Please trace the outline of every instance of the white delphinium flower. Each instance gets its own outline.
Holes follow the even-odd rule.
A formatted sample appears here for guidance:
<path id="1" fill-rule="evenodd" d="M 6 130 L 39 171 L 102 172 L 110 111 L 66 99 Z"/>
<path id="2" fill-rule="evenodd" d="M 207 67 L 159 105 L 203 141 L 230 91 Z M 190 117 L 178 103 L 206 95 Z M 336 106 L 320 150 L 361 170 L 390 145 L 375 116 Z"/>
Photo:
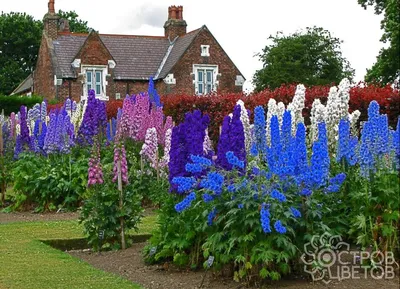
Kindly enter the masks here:
<path id="1" fill-rule="evenodd" d="M 322 122 L 326 122 L 327 114 L 327 110 L 325 106 L 321 103 L 319 99 L 315 99 L 312 105 L 310 120 L 311 122 L 311 137 L 312 137 L 311 141 L 315 141 L 318 137 L 318 123 Z"/>
<path id="2" fill-rule="evenodd" d="M 348 79 L 343 79 L 340 83 L 338 88 L 332 87 L 329 94 L 326 108 L 327 112 L 327 118 L 326 122 L 327 124 L 328 140 L 329 146 L 333 152 L 335 151 L 337 143 L 338 137 L 338 125 L 341 119 L 349 119 L 349 115 L 348 110 L 349 110 L 350 88 L 350 83 Z"/>
<path id="3" fill-rule="evenodd" d="M 273 115 L 277 115 L 277 104 L 275 100 L 275 99 L 270 98 L 272 99 L 269 99 L 267 107 L 268 107 L 266 118 L 266 131 L 267 141 L 267 145 L 270 146 L 271 133 L 270 129 L 270 125 L 271 119 Z"/>
<path id="4" fill-rule="evenodd" d="M 358 110 L 356 110 L 349 114 L 349 118 L 351 130 L 352 135 L 358 135 L 358 130 L 357 125 L 359 118 L 361 114 L 362 113 Z"/>
<path id="5" fill-rule="evenodd" d="M 139 154 L 150 162 L 150 166 L 156 169 L 158 168 L 158 144 L 157 133 L 156 128 L 152 127 L 147 129 L 145 137 L 145 141 Z"/>
<path id="6" fill-rule="evenodd" d="M 245 146 L 247 154 L 249 154 L 252 142 L 251 133 L 250 122 L 248 112 L 243 101 L 242 100 L 238 100 L 236 104 L 237 105 L 239 105 L 241 109 L 241 114 L 240 119 L 243 125 L 245 141 Z"/>
<path id="7" fill-rule="evenodd" d="M 81 125 L 83 118 L 84 111 L 84 107 L 82 103 L 78 103 L 77 105 L 76 103 L 76 107 L 75 111 L 72 111 L 71 116 L 71 122 L 74 126 L 75 131 L 75 135 L 78 132 L 79 128 Z"/>
<path id="8" fill-rule="evenodd" d="M 172 138 L 172 130 L 171 128 L 167 130 L 165 136 L 165 141 L 164 154 L 161 160 L 160 165 L 162 167 L 168 167 L 168 166 L 170 159 L 171 140 Z"/>
<path id="9" fill-rule="evenodd" d="M 279 102 L 277 105 L 277 111 L 276 115 L 278 116 L 279 123 L 281 127 L 282 125 L 283 119 L 283 115 L 286 109 L 284 104 L 283 102 Z"/>
<path id="10" fill-rule="evenodd" d="M 16 123 L 15 129 L 16 135 L 20 135 L 20 131 L 21 131 L 19 122 L 17 125 Z"/>
<path id="11" fill-rule="evenodd" d="M 209 138 L 208 127 L 206 130 L 204 139 L 203 144 L 203 150 L 204 154 L 206 154 L 207 155 L 210 151 L 214 150 L 212 148 L 212 143 L 210 137 Z"/>
<path id="12" fill-rule="evenodd" d="M 302 113 L 305 106 L 305 95 L 306 89 L 304 85 L 301 84 L 297 85 L 297 86 L 295 94 L 291 103 L 287 106 L 287 111 L 288 109 L 291 113 L 292 117 L 292 134 L 295 135 L 297 126 L 300 123 L 304 123 L 304 119 Z"/>

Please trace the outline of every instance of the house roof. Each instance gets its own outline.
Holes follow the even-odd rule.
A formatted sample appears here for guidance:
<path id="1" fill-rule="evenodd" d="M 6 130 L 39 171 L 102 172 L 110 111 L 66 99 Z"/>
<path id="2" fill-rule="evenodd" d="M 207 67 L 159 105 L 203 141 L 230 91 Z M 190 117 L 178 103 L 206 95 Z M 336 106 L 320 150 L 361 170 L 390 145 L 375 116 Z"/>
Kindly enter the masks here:
<path id="1" fill-rule="evenodd" d="M 150 76 L 155 76 L 155 79 L 164 78 L 179 60 L 198 34 L 201 28 L 179 37 L 174 41 L 170 41 L 167 37 L 147 36 L 121 35 L 113 34 L 98 34 L 117 64 L 114 71 L 114 75 L 115 79 L 148 80 Z M 58 38 L 52 41 L 53 51 L 53 67 L 58 77 L 63 78 L 76 78 L 77 76 L 71 64 L 84 44 L 89 34 L 73 33 L 59 33 Z"/>
<path id="2" fill-rule="evenodd" d="M 11 95 L 20 94 L 24 92 L 30 91 L 33 85 L 33 76 L 31 73 L 24 81 L 20 83 L 20 84 L 11 94 Z"/>

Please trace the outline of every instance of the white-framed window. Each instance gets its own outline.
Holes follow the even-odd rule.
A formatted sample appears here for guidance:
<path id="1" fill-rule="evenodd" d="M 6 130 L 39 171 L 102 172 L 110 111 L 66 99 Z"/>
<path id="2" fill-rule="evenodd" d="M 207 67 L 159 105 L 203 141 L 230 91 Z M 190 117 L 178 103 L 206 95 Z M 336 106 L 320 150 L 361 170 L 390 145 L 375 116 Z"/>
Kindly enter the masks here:
<path id="1" fill-rule="evenodd" d="M 195 91 L 197 95 L 205 95 L 210 93 L 214 91 L 216 91 L 218 83 L 217 80 L 218 70 L 218 66 L 216 65 L 194 65 L 193 68 Z"/>
<path id="2" fill-rule="evenodd" d="M 106 89 L 107 83 L 106 78 L 108 70 L 106 66 L 86 66 L 82 65 L 82 73 L 84 76 L 83 90 L 83 94 L 82 99 L 87 99 L 88 93 L 92 88 L 95 92 L 97 98 L 104 100 L 108 100 L 108 96 L 106 94 Z"/>
<path id="3" fill-rule="evenodd" d="M 201 56 L 206 56 L 206 57 L 210 56 L 209 49 L 210 45 L 201 45 Z"/>

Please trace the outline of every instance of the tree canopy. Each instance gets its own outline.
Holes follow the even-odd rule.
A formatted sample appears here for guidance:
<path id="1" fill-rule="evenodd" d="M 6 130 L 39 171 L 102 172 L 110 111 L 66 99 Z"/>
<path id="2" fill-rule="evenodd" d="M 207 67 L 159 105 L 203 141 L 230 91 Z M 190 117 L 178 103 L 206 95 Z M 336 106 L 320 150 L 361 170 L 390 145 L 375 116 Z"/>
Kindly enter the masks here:
<path id="1" fill-rule="evenodd" d="M 283 84 L 300 83 L 310 86 L 317 85 L 325 85 L 335 83 L 339 83 L 341 79 L 346 77 L 352 79 L 354 75 L 354 69 L 351 68 L 349 63 L 342 55 L 340 47 L 341 40 L 331 36 L 330 32 L 319 27 L 306 28 L 305 30 L 286 36 L 281 32 L 277 32 L 275 36 L 271 36 L 268 38 L 271 42 L 258 55 L 263 64 L 263 68 L 257 71 L 253 77 L 253 83 L 257 92 L 266 88 L 275 89 Z"/>
<path id="2" fill-rule="evenodd" d="M 36 64 L 43 28 L 43 22 L 40 20 L 36 20 L 31 16 L 25 13 L 19 13 L 15 12 L 5 13 L 1 12 L 0 19 L 0 94 L 9 95 L 34 69 Z M 88 32 L 90 29 L 85 21 L 80 20 L 78 15 L 73 11 L 67 12 L 61 10 L 57 13 L 61 18 L 68 19 L 71 32 Z"/>
<path id="3" fill-rule="evenodd" d="M 383 13 L 384 17 L 381 23 L 381 28 L 384 32 L 381 38 L 381 42 L 390 44 L 389 46 L 381 49 L 374 65 L 369 69 L 367 69 L 367 73 L 364 79 L 369 82 L 373 81 L 378 82 L 382 82 L 382 84 L 392 83 L 400 77 L 400 2 L 397 0 L 358 0 L 358 3 L 366 9 L 369 6 L 374 6 L 375 13 L 379 15 Z"/>

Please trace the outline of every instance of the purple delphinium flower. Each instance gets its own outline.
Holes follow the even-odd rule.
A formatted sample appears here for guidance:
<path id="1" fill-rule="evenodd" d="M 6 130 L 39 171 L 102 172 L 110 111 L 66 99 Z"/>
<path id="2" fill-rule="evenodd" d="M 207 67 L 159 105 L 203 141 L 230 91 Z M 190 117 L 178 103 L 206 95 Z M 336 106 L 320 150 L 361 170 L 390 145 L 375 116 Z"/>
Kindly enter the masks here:
<path id="1" fill-rule="evenodd" d="M 233 112 L 232 119 L 230 116 L 226 116 L 223 121 L 221 133 L 217 149 L 217 158 L 216 162 L 218 166 L 226 170 L 232 170 L 233 166 L 227 158 L 227 152 L 231 151 L 236 156 L 239 161 L 243 162 L 243 168 L 240 170 L 244 170 L 246 163 L 246 155 L 245 140 L 243 124 L 240 118 L 240 114 L 241 110 L 240 105 L 236 105 Z"/>
<path id="2" fill-rule="evenodd" d="M 90 90 L 88 96 L 88 101 L 86 109 L 83 118 L 82 123 L 78 131 L 77 138 L 78 143 L 82 145 L 92 145 L 94 136 L 100 133 L 104 133 L 105 131 L 107 118 L 106 114 L 106 110 L 105 103 L 100 100 L 96 99 L 94 90 Z"/>

